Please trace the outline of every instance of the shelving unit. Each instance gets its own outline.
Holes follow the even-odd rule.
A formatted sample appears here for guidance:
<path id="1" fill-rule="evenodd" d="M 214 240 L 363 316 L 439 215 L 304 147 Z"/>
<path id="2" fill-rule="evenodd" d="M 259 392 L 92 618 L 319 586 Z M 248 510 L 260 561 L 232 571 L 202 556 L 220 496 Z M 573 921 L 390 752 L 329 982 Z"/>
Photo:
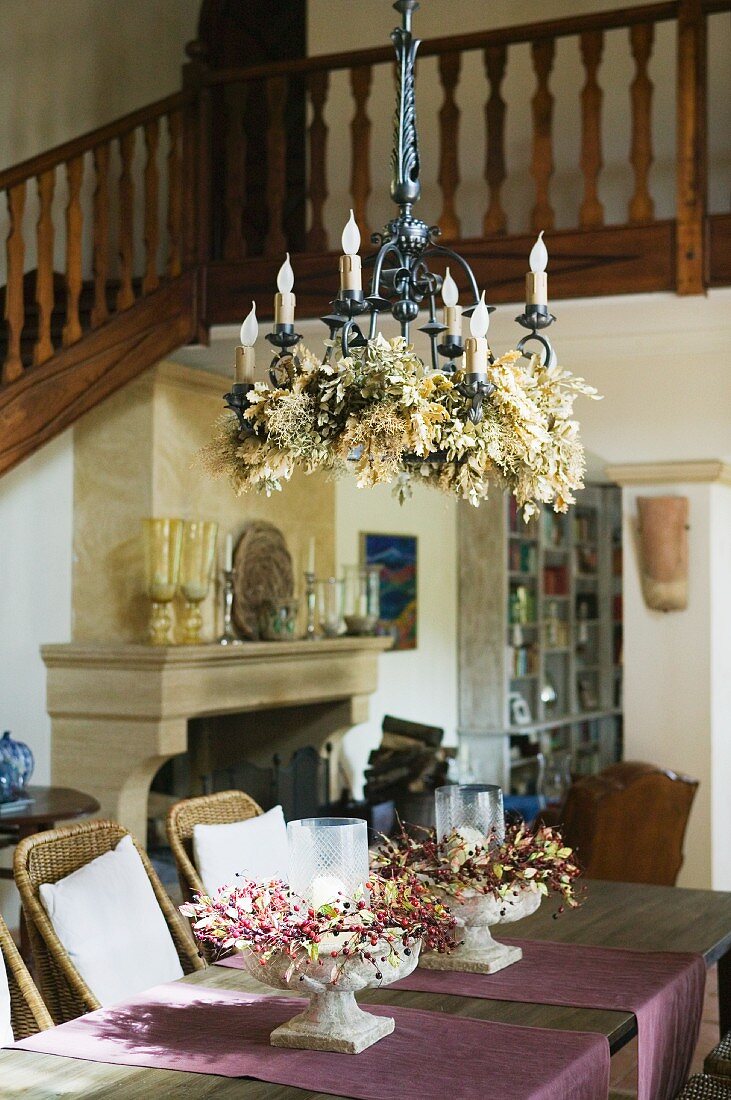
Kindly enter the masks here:
<path id="1" fill-rule="evenodd" d="M 498 781 L 505 789 L 524 794 L 536 777 L 535 754 L 570 753 L 572 774 L 594 773 L 621 756 L 622 655 L 621 518 L 619 489 L 595 484 L 582 491 L 570 513 L 562 516 L 546 509 L 526 525 L 512 497 L 492 504 L 483 516 L 460 514 L 460 741 L 471 770 L 479 779 Z M 478 568 L 490 588 L 475 586 L 475 554 L 481 546 L 487 551 Z"/>

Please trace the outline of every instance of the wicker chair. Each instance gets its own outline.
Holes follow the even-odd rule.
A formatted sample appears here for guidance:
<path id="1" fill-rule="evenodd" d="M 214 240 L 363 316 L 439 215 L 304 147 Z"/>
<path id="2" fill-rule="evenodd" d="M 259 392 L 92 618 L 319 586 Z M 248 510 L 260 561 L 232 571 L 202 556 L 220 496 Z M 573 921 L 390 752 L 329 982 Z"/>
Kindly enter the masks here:
<path id="1" fill-rule="evenodd" d="M 731 1031 L 728 1031 L 718 1044 L 709 1052 L 704 1061 L 704 1073 L 710 1075 L 726 1078 L 731 1087 Z"/>
<path id="2" fill-rule="evenodd" d="M 2 917 L 0 915 L 0 952 L 4 961 L 9 986 L 12 1030 L 16 1040 L 22 1039 L 53 1026 L 53 1021 L 39 993 Z"/>
<path id="3" fill-rule="evenodd" d="M 695 1075 L 690 1078 L 681 1092 L 677 1095 L 676 1100 L 731 1100 L 731 1083 L 727 1080 L 704 1073 Z"/>
<path id="4" fill-rule="evenodd" d="M 94 820 L 37 834 L 19 841 L 14 854 L 14 875 L 24 911 L 40 989 L 54 1022 L 59 1024 L 101 1007 L 100 1002 L 75 968 L 54 930 L 40 899 L 39 888 L 42 883 L 54 883 L 115 848 L 128 831 L 116 822 Z M 176 910 L 154 871 L 146 854 L 132 837 L 172 937 L 184 973 L 188 974 L 205 966 L 194 944 L 186 923 Z"/>
<path id="5" fill-rule="evenodd" d="M 183 800 L 172 806 L 168 813 L 166 825 L 168 840 L 175 859 L 182 893 L 185 900 L 192 900 L 193 895 L 205 893 L 205 888 L 193 861 L 193 829 L 196 824 L 230 824 L 249 819 L 263 813 L 262 808 L 249 796 L 241 791 L 230 790 Z"/>

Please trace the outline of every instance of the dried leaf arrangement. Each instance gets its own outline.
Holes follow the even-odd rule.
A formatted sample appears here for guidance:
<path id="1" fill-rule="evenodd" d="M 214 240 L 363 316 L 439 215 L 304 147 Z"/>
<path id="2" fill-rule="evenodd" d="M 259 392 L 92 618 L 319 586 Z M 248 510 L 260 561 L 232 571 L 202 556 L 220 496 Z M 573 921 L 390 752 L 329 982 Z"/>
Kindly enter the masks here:
<path id="1" fill-rule="evenodd" d="M 358 957 L 373 965 L 377 981 L 384 967 L 400 965 L 397 947 L 408 956 L 415 945 L 422 943 L 431 951 L 444 952 L 452 946 L 455 923 L 445 907 L 415 878 L 404 875 L 389 882 L 373 875 L 367 883 L 362 896 L 354 899 L 339 898 L 316 909 L 290 893 L 286 884 L 278 880 L 262 884 L 242 877 L 213 897 L 203 895 L 180 907 L 181 913 L 192 920 L 194 933 L 198 939 L 224 952 L 234 949 L 255 954 L 263 966 L 275 955 L 285 955 L 292 961 L 285 974 L 288 981 L 298 975 L 303 981 L 308 966 L 332 960 L 331 982 L 336 983 L 341 968 L 351 959 Z"/>
<path id="2" fill-rule="evenodd" d="M 581 872 L 574 860 L 572 849 L 564 845 L 560 831 L 545 825 L 532 831 L 521 825 L 507 825 L 504 842 L 489 842 L 484 846 L 472 843 L 455 830 L 440 840 L 434 830 L 419 830 L 424 836 L 414 837 L 404 828 L 393 838 L 383 837 L 373 860 L 374 871 L 381 877 L 395 881 L 411 882 L 414 878 L 427 887 L 458 899 L 476 894 L 491 895 L 497 900 L 506 899 L 516 890 L 531 885 L 544 897 L 553 892 L 562 900 L 557 912 L 580 905 L 575 892 L 575 882 Z"/>
<path id="3" fill-rule="evenodd" d="M 298 466 L 310 473 L 319 470 L 336 475 L 353 470 L 360 488 L 388 482 L 402 501 L 416 481 L 480 505 L 493 485 L 513 493 L 527 520 L 544 504 L 551 504 L 556 511 L 565 513 L 583 483 L 585 457 L 572 407 L 578 394 L 597 398 L 596 390 L 570 372 L 511 351 L 490 363 L 487 376 L 496 389 L 484 403 L 482 418 L 475 423 L 469 418 L 470 400 L 459 389 L 465 377 L 460 369 L 454 373 L 430 372 L 403 337 L 386 340 L 381 334 L 345 358 L 337 344 L 331 345 L 323 363 L 304 348 L 277 365 L 282 385 L 255 383 L 248 395 L 249 407 L 243 415 L 252 429 L 241 431 L 236 415 L 230 411 L 218 419 L 211 442 L 200 452 L 203 465 L 213 477 L 227 475 L 237 495 L 255 488 L 268 494 L 280 490 Z"/>

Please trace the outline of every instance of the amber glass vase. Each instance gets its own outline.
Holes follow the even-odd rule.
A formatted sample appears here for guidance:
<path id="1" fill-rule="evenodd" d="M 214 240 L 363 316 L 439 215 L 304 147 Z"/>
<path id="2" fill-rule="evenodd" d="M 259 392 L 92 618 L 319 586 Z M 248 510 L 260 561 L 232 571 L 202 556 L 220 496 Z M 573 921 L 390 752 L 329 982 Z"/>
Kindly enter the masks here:
<path id="1" fill-rule="evenodd" d="M 185 600 L 185 609 L 182 624 L 181 643 L 191 645 L 200 644 L 202 621 L 200 605 L 208 594 L 215 555 L 218 529 L 218 524 L 212 521 L 193 520 L 185 522 L 183 529 L 179 585 Z"/>
<path id="2" fill-rule="evenodd" d="M 170 631 L 172 623 L 169 608 L 177 589 L 179 574 L 183 528 L 183 521 L 179 519 L 161 518 L 147 518 L 142 520 L 145 558 L 147 592 L 152 604 L 148 630 L 148 641 L 154 645 L 171 645 Z"/>

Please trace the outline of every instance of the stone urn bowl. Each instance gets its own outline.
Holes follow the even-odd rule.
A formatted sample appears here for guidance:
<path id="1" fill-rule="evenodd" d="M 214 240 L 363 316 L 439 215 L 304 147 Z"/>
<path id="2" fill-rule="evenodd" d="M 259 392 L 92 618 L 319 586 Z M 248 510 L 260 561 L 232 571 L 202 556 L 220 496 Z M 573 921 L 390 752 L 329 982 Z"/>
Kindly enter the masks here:
<path id="1" fill-rule="evenodd" d="M 309 993 L 310 1003 L 306 1009 L 274 1030 L 269 1038 L 273 1046 L 357 1054 L 393 1032 L 395 1024 L 394 1018 L 373 1015 L 362 1010 L 355 999 L 355 993 L 366 988 L 386 986 L 409 975 L 418 964 L 421 942 L 417 941 L 405 948 L 401 939 L 390 945 L 383 940 L 370 949 L 378 965 L 358 957 L 331 957 L 330 951 L 342 946 L 344 939 L 340 938 L 331 944 L 321 944 L 322 958 L 295 971 L 288 981 L 286 976 L 292 961 L 287 955 L 275 955 L 263 964 L 251 951 L 242 953 L 245 967 L 254 978 L 267 985 L 294 994 Z M 397 965 L 380 961 L 381 957 L 388 956 L 391 949 L 398 958 Z"/>
<path id="2" fill-rule="evenodd" d="M 528 916 L 538 909 L 542 896 L 535 885 L 529 884 L 510 892 L 506 898 L 500 899 L 466 890 L 459 899 L 443 891 L 438 891 L 441 900 L 450 910 L 457 923 L 456 937 L 462 942 L 449 954 L 426 953 L 420 958 L 421 968 L 486 973 L 494 973 L 522 959 L 522 950 L 518 947 L 505 945 L 493 940 L 491 927 L 516 921 Z"/>

